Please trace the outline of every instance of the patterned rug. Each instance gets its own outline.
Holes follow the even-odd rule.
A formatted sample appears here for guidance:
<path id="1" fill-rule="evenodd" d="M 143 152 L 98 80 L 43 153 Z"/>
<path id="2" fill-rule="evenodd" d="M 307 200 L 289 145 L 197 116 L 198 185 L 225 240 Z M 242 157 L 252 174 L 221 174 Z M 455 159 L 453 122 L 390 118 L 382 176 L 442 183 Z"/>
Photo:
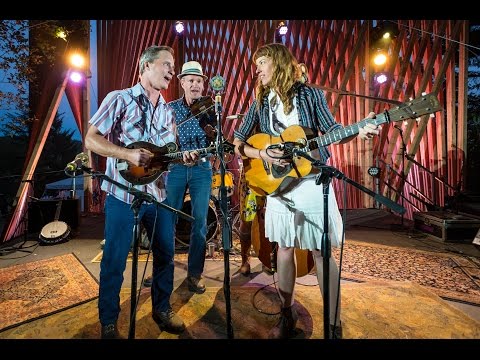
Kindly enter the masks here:
<path id="1" fill-rule="evenodd" d="M 342 278 L 359 281 L 367 281 L 380 279 L 402 281 L 410 281 L 423 286 L 445 299 L 464 302 L 475 305 L 480 306 L 480 260 L 474 257 L 453 255 L 441 253 L 434 253 L 411 249 L 407 250 L 398 248 L 380 245 L 364 245 L 354 244 L 347 241 L 344 248 L 342 271 Z M 339 256 L 339 250 L 333 247 L 332 252 L 338 262 Z"/>
<path id="2" fill-rule="evenodd" d="M 8 329 L 87 302 L 98 297 L 98 284 L 96 280 L 77 258 L 73 253 L 47 259 L 8 267 L 0 269 L 0 332 Z"/>

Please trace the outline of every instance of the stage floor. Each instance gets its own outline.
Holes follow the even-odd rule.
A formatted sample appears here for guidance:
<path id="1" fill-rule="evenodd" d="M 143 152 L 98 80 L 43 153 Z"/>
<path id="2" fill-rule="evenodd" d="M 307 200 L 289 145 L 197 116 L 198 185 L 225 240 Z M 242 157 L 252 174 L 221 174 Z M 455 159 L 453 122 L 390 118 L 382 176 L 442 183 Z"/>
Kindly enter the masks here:
<path id="1" fill-rule="evenodd" d="M 342 320 L 345 339 L 480 339 L 480 306 L 468 301 L 454 301 L 443 298 L 431 290 L 412 281 L 372 280 L 344 279 L 342 283 Z M 184 335 L 176 336 L 160 331 L 151 318 L 151 306 L 148 289 L 143 289 L 137 317 L 138 327 L 136 338 L 226 338 L 224 286 L 225 265 L 222 256 L 215 256 L 206 260 L 204 275 L 208 289 L 205 295 L 188 294 L 185 283 L 186 271 L 186 255 L 179 254 L 175 259 L 175 289 L 172 299 L 173 308 L 184 317 L 188 327 Z M 364 245 L 384 250 L 390 247 L 401 254 L 408 252 L 431 252 L 442 255 L 466 256 L 472 259 L 480 259 L 480 251 L 472 243 L 442 243 L 424 234 L 413 231 L 412 223 L 405 221 L 402 226 L 400 218 L 382 210 L 366 209 L 347 211 L 346 232 L 346 243 L 357 246 Z M 233 297 L 232 316 L 236 338 L 252 339 L 265 338 L 267 329 L 277 321 L 278 300 L 270 299 L 263 312 L 258 310 L 254 299 L 257 292 L 275 293 L 275 277 L 265 271 L 258 258 L 252 258 L 252 273 L 248 278 L 239 274 L 240 256 L 233 251 L 229 263 L 231 293 Z M 2 257 L 1 267 L 35 261 L 73 252 L 97 280 L 101 263 L 96 260 L 101 252 L 100 242 L 103 238 L 103 215 L 81 216 L 79 230 L 67 243 L 39 247 L 34 237 L 23 245 L 22 250 Z M 79 338 L 92 339 L 99 338 L 100 327 L 98 323 L 97 300 L 87 303 L 35 321 L 1 332 L 0 338 L 21 338 L 34 339 L 57 338 L 68 339 Z M 299 331 L 298 338 L 311 339 L 323 339 L 322 300 L 315 276 L 311 273 L 297 280 L 298 297 L 296 306 L 301 310 L 302 317 L 298 327 Z M 131 261 L 124 274 L 125 279 L 122 292 L 122 311 L 119 326 L 123 336 L 128 336 L 129 297 L 131 280 Z M 138 264 L 138 285 L 143 275 L 148 276 L 151 270 L 151 257 L 148 263 L 141 258 Z"/>

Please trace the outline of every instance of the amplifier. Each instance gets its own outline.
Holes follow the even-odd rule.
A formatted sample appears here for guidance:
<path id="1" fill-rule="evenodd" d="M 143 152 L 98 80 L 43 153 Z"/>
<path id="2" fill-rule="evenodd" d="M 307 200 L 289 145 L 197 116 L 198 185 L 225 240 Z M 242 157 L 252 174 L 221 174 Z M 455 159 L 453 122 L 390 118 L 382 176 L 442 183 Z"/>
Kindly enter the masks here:
<path id="1" fill-rule="evenodd" d="M 480 219 L 463 214 L 457 214 L 445 211 L 431 211 L 427 212 L 413 212 L 414 228 L 422 232 L 426 233 L 443 242 L 472 242 L 480 228 Z"/>

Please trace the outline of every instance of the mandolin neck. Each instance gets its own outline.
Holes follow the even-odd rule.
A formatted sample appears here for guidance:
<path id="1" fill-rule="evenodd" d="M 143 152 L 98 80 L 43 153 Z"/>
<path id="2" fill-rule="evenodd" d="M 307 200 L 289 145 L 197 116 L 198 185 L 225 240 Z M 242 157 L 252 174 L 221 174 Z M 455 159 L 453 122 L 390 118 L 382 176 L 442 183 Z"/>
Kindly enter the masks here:
<path id="1" fill-rule="evenodd" d="M 162 155 L 172 159 L 181 159 L 183 156 L 183 151 L 179 152 L 177 152 L 164 154 Z M 205 155 L 212 152 L 213 148 L 214 149 L 216 148 L 212 146 L 211 147 L 199 149 L 195 149 L 195 151 L 199 153 L 199 155 Z"/>

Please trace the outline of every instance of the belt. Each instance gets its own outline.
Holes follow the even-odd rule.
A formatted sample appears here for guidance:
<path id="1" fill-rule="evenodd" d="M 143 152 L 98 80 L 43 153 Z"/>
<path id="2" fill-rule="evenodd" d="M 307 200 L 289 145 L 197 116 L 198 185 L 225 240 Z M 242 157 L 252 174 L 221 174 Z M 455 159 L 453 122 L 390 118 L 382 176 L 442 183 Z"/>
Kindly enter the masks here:
<path id="1" fill-rule="evenodd" d="M 204 163 L 208 161 L 208 157 L 205 156 L 190 164 L 188 164 L 184 163 L 183 165 L 190 167 L 198 165 L 202 163 Z"/>

